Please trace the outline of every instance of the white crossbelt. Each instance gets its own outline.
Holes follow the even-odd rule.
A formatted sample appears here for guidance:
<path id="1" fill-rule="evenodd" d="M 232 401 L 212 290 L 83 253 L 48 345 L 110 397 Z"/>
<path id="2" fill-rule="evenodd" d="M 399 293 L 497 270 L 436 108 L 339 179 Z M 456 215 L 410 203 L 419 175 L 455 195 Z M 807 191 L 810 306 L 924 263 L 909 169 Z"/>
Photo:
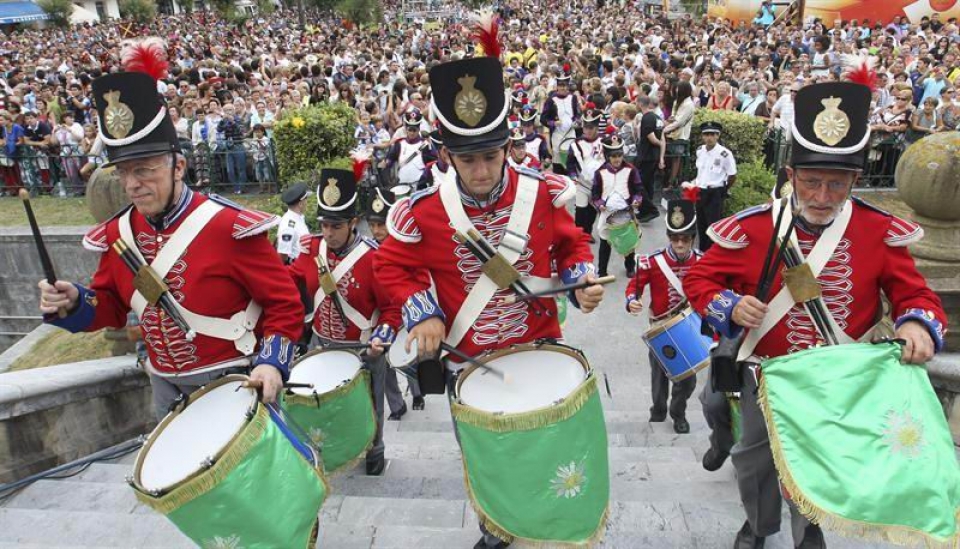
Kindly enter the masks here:
<path id="1" fill-rule="evenodd" d="M 527 235 L 540 183 L 536 179 L 520 174 L 518 180 L 518 187 L 510 218 L 496 252 L 511 265 L 516 263 L 527 244 L 527 240 L 519 235 Z M 497 284 L 484 273 L 471 290 L 455 318 L 445 341 L 449 345 L 456 347 L 486 307 L 498 289 Z M 454 229 L 465 235 L 475 228 L 463 208 L 456 179 L 448 172 L 441 183 L 439 191 L 442 203 Z M 541 283 L 550 284 L 550 280 L 537 277 L 524 278 L 524 283 L 539 279 Z"/>
<path id="2" fill-rule="evenodd" d="M 681 281 L 667 264 L 662 254 L 657 254 L 654 258 L 659 268 L 673 288 L 677 291 L 680 296 L 684 296 L 684 294 Z"/>
<path id="3" fill-rule="evenodd" d="M 375 310 L 373 316 L 369 319 L 352 306 L 348 301 L 341 296 L 338 289 L 333 295 L 340 305 L 347 319 L 361 330 L 361 342 L 366 342 L 379 316 L 379 310 Z M 357 245 L 337 266 L 331 273 L 335 283 L 339 282 L 356 264 L 364 255 L 373 249 L 362 239 Z M 321 239 L 318 255 L 318 259 L 322 262 L 323 266 L 329 270 L 326 259 L 328 250 L 326 241 Z M 318 310 L 322 302 L 328 297 L 320 287 L 314 296 L 315 310 Z"/>
<path id="4" fill-rule="evenodd" d="M 837 248 L 851 219 L 853 207 L 849 199 L 844 205 L 836 220 L 824 231 L 806 259 L 815 278 L 819 276 Z M 796 303 L 788 289 L 785 285 L 770 302 L 768 311 L 760 327 L 749 331 L 740 350 L 737 360 L 742 361 L 750 357 L 761 339 L 783 318 Z M 782 238 L 790 224 L 792 213 L 789 208 L 785 211 L 779 236 L 775 234 L 774 238 Z M 836 326 L 836 322 L 831 313 L 828 317 L 842 343 L 852 342 L 849 336 Z M 780 201 L 773 202 L 772 219 L 776 219 L 779 215 Z M 791 244 L 799 251 L 795 233 L 791 237 Z"/>
<path id="5" fill-rule="evenodd" d="M 185 308 L 177 300 L 172 300 L 191 329 L 200 334 L 233 342 L 237 350 L 245 355 L 253 353 L 256 343 L 256 338 L 253 332 L 262 312 L 261 306 L 251 300 L 246 309 L 236 313 L 227 319 L 197 314 Z M 203 229 L 223 207 L 208 199 L 187 216 L 149 265 L 159 277 L 164 278 Z M 120 237 L 144 264 L 148 264 L 137 247 L 130 220 L 131 209 L 119 219 Z M 135 290 L 131 298 L 130 306 L 141 319 L 148 303 L 146 299 L 139 291 Z"/>

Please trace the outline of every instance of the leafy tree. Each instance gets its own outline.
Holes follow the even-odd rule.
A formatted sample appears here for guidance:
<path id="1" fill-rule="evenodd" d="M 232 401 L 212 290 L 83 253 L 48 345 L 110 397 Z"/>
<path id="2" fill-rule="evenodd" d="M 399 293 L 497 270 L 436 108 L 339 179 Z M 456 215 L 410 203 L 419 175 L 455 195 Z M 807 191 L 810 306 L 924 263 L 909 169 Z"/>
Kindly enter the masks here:
<path id="1" fill-rule="evenodd" d="M 56 26 L 64 27 L 69 25 L 70 17 L 73 11 L 73 4 L 71 0 L 37 0 L 37 4 L 47 15 L 51 23 Z"/>
<path id="2" fill-rule="evenodd" d="M 147 23 L 151 22 L 156 18 L 157 12 L 157 8 L 156 3 L 151 0 L 119 0 L 118 5 L 121 17 L 134 20 L 139 23 Z"/>
<path id="3" fill-rule="evenodd" d="M 271 0 L 257 0 L 257 9 L 259 14 L 264 16 L 269 15 L 275 12 L 276 8 L 276 4 Z"/>
<path id="4" fill-rule="evenodd" d="M 337 6 L 337 11 L 347 19 L 359 26 L 382 20 L 383 9 L 379 0 L 341 0 Z"/>

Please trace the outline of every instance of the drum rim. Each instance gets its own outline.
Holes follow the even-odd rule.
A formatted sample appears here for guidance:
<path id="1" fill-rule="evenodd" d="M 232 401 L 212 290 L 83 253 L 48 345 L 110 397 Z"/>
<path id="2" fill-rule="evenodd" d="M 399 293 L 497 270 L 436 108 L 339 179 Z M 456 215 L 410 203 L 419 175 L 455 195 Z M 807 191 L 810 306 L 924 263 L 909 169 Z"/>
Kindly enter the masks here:
<path id="1" fill-rule="evenodd" d="M 705 368 L 710 364 L 710 358 L 708 357 L 699 363 L 690 368 L 682 373 L 676 376 L 668 376 L 669 379 L 674 382 L 678 382 L 686 379 L 698 373 Z"/>
<path id="2" fill-rule="evenodd" d="M 364 370 L 363 365 L 363 361 L 357 351 L 350 349 L 326 349 L 318 347 L 298 357 L 290 366 L 290 372 L 305 359 L 325 353 L 330 352 L 342 352 L 351 354 L 357 359 L 360 366 L 358 369 L 358 374 Z M 321 393 L 317 393 L 315 388 L 311 394 L 302 394 L 296 393 L 289 389 L 284 391 L 285 397 L 295 396 L 296 397 L 310 398 L 311 400 L 315 396 L 322 396 L 347 386 L 354 380 L 361 376 L 355 374 L 350 380 L 328 391 Z"/>
<path id="3" fill-rule="evenodd" d="M 249 376 L 238 374 L 229 374 L 203 386 L 191 394 L 186 405 L 180 404 L 163 418 L 150 434 L 138 454 L 134 464 L 133 477 L 131 483 L 134 489 L 149 497 L 159 497 L 170 493 L 187 483 L 199 477 L 207 471 L 202 462 L 197 465 L 197 469 L 179 481 L 160 490 L 154 491 L 146 489 L 141 481 L 142 466 L 147 454 L 165 428 L 190 405 L 190 401 L 194 400 L 222 386 L 232 382 L 250 380 Z M 218 462 L 242 434 L 256 415 L 262 405 L 259 399 L 255 398 L 254 403 L 248 410 L 246 414 L 247 419 L 243 426 L 230 439 L 228 443 L 213 456 L 213 462 Z"/>
<path id="4" fill-rule="evenodd" d="M 519 352 L 548 349 L 557 351 L 577 359 L 584 369 L 585 375 L 584 379 L 578 387 L 594 376 L 594 370 L 587 360 L 585 355 L 580 349 L 560 343 L 546 342 L 530 342 L 511 345 L 498 349 L 489 350 L 476 357 L 477 362 L 484 364 L 491 360 Z M 460 397 L 462 383 L 481 366 L 469 364 L 458 372 L 454 386 L 454 392 L 453 399 L 458 405 L 481 411 L 480 409 L 463 402 Z M 548 406 L 517 413 L 523 414 L 551 408 Z"/>
<path id="5" fill-rule="evenodd" d="M 683 321 L 688 317 L 695 313 L 692 307 L 685 300 L 678 305 L 660 317 L 662 320 L 651 326 L 648 329 L 643 335 L 644 340 L 650 340 L 666 332 L 671 328 Z"/>

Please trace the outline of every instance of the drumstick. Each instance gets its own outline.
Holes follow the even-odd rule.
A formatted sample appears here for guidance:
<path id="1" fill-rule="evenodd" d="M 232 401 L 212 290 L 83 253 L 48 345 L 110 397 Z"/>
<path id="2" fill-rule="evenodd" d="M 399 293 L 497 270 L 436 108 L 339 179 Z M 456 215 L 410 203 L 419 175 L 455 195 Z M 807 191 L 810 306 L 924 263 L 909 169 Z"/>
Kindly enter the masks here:
<path id="1" fill-rule="evenodd" d="M 373 345 L 370 343 L 361 343 L 335 343 L 321 346 L 325 350 L 364 350 L 369 348 Z M 388 349 L 391 345 L 391 343 L 381 343 L 381 348 Z"/>
<path id="2" fill-rule="evenodd" d="M 505 383 L 512 383 L 512 378 L 499 369 L 479 361 L 473 357 L 444 342 L 441 342 L 440 347 L 443 350 L 461 359 L 470 364 L 487 371 L 493 374 Z"/>
<path id="3" fill-rule="evenodd" d="M 570 291 L 574 291 L 596 285 L 604 285 L 612 283 L 616 281 L 615 275 L 608 275 L 597 279 L 591 282 L 583 281 L 559 286 L 538 292 L 528 294 L 508 296 L 500 299 L 500 303 L 511 304 L 519 301 L 523 301 L 560 294 Z"/>
<path id="4" fill-rule="evenodd" d="M 42 236 L 30 202 L 30 193 L 25 189 L 20 189 L 19 196 L 22 201 L 34 239 L 43 271 L 47 281 L 51 286 L 58 282 L 53 265 L 48 252 L 45 246 Z M 57 312 L 58 318 L 65 318 L 67 315 L 67 310 L 61 306 Z"/>
<path id="5" fill-rule="evenodd" d="M 264 383 L 260 380 L 249 379 L 244 381 L 239 388 L 248 388 L 258 390 L 262 389 Z M 304 388 L 311 389 L 315 386 L 311 383 L 288 382 L 283 384 L 283 388 L 291 389 L 298 388 Z"/>

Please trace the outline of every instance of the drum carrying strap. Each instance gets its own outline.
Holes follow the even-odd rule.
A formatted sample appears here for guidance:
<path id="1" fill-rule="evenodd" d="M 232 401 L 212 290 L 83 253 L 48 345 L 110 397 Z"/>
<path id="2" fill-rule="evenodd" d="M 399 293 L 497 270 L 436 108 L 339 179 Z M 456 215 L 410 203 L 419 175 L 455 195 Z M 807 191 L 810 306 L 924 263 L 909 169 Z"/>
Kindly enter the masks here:
<path id="1" fill-rule="evenodd" d="M 667 264 L 662 253 L 661 253 L 654 256 L 656 263 L 667 280 L 680 296 L 684 296 L 684 294 L 681 282 L 677 276 Z"/>
<path id="2" fill-rule="evenodd" d="M 256 343 L 256 338 L 253 331 L 263 310 L 258 304 L 251 300 L 246 309 L 236 313 L 228 319 L 197 314 L 185 308 L 178 301 L 172 300 L 192 330 L 207 336 L 234 342 L 236 349 L 246 355 L 253 353 Z M 202 230 L 223 207 L 209 200 L 196 208 L 182 223 L 172 235 L 167 243 L 157 254 L 150 266 L 160 278 L 164 278 Z M 120 237 L 144 264 L 148 264 L 137 247 L 130 220 L 131 209 L 119 219 Z M 131 298 L 130 306 L 142 320 L 147 301 L 140 292 L 135 290 Z"/>
<path id="3" fill-rule="evenodd" d="M 366 341 L 379 316 L 379 311 L 375 311 L 370 320 L 364 316 L 345 299 L 340 294 L 339 290 L 333 294 L 339 303 L 347 319 L 361 330 L 361 341 Z M 361 240 L 337 266 L 331 273 L 335 283 L 339 282 L 371 248 L 365 241 Z M 328 250 L 326 240 L 321 240 L 317 259 L 329 270 L 326 259 Z M 314 296 L 315 310 L 319 308 L 324 299 L 328 297 L 320 287 Z"/>
<path id="4" fill-rule="evenodd" d="M 806 259 L 815 278 L 819 276 L 839 244 L 851 219 L 853 207 L 849 199 L 844 205 L 836 220 L 824 231 Z M 752 330 L 748 333 L 740 350 L 737 360 L 742 361 L 752 355 L 758 343 L 789 311 L 796 304 L 788 288 L 784 285 L 769 304 L 769 310 L 759 328 Z M 782 237 L 790 223 L 792 212 L 788 209 L 784 214 L 780 237 Z M 772 220 L 778 217 L 780 202 L 774 201 Z M 836 332 L 839 338 L 848 337 L 845 333 L 837 328 Z M 799 250 L 794 233 L 791 237 L 791 243 Z M 831 322 L 836 328 L 836 323 L 830 313 Z"/>
<path id="5" fill-rule="evenodd" d="M 507 226 L 496 252 L 512 265 L 516 263 L 526 246 L 526 240 L 539 186 L 539 180 L 520 174 L 515 199 Z M 498 289 L 497 284 L 485 274 L 481 274 L 480 278 L 471 290 L 456 316 L 445 340 L 447 344 L 456 347 L 486 307 Z M 475 228 L 464 210 L 455 176 L 448 176 L 441 182 L 439 192 L 444 209 L 450 220 L 454 230 L 465 235 Z"/>

